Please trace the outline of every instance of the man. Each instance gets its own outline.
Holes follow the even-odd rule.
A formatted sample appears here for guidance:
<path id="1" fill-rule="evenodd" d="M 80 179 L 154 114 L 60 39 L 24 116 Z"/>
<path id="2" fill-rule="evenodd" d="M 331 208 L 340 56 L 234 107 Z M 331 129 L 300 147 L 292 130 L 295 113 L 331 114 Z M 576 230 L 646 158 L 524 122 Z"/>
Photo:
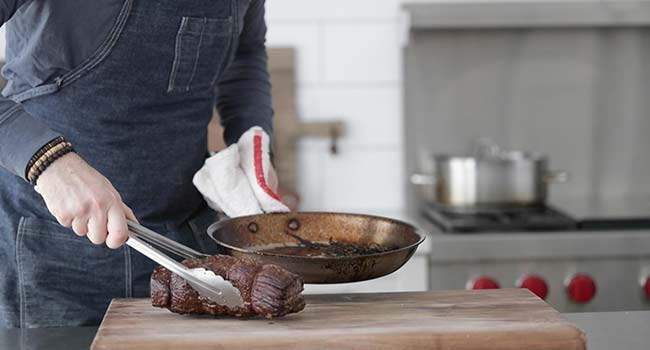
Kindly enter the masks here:
<path id="1" fill-rule="evenodd" d="M 218 173 L 244 177 L 211 190 L 205 174 L 196 183 L 212 193 L 214 208 L 238 198 L 233 189 L 246 183 L 249 192 L 260 198 L 260 210 L 284 209 L 276 200 L 269 184 L 273 173 L 268 164 L 268 137 L 272 130 L 272 113 L 265 47 L 264 0 L 1 0 L 0 19 L 7 24 L 7 62 L 2 73 L 9 82 L 0 101 L 0 217 L 0 327 L 36 327 L 98 324 L 111 297 L 146 297 L 153 262 L 123 246 L 127 238 L 126 220 L 135 220 L 182 243 L 210 253 L 213 247 L 204 230 L 216 218 L 191 181 L 206 159 L 206 129 L 215 103 L 220 113 L 226 142 L 234 145 L 214 167 Z M 264 162 L 252 167 L 243 165 L 263 158 Z M 203 168 L 219 184 L 219 177 Z"/>

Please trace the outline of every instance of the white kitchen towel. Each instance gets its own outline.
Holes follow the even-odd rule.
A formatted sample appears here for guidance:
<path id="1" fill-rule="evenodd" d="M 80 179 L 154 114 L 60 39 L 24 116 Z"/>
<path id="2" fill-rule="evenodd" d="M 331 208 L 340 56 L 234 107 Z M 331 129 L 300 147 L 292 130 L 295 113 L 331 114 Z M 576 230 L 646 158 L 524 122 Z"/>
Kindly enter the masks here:
<path id="1" fill-rule="evenodd" d="M 271 165 L 268 153 L 269 147 L 268 135 L 260 128 L 254 128 L 248 130 L 240 139 L 238 143 L 230 146 L 207 159 L 204 165 L 194 176 L 193 183 L 203 196 L 210 207 L 218 211 L 222 211 L 230 217 L 258 214 L 265 212 L 285 212 L 289 210 L 280 200 L 276 193 L 270 189 L 267 183 L 269 169 Z"/>
<path id="2" fill-rule="evenodd" d="M 193 183 L 203 196 L 210 207 L 215 210 L 224 212 L 227 216 L 233 217 L 263 213 L 259 205 L 246 176 L 239 165 L 240 159 L 238 145 L 234 144 L 229 147 L 221 151 L 207 159 L 204 166 L 196 173 L 193 179 Z"/>
<path id="3" fill-rule="evenodd" d="M 269 170 L 271 166 L 270 157 L 270 138 L 262 128 L 258 127 L 253 127 L 243 134 L 240 138 L 238 142 L 240 158 L 240 165 L 246 175 L 259 204 L 264 212 L 285 212 L 289 211 L 288 207 L 282 203 L 280 197 L 268 186 Z"/>

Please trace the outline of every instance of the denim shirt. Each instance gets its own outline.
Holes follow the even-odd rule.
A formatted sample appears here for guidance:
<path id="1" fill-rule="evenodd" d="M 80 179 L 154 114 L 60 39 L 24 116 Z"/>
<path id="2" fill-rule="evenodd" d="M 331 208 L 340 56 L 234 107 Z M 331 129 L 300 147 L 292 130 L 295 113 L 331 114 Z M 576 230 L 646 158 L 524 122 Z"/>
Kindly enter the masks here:
<path id="1" fill-rule="evenodd" d="M 55 86 L 58 78 L 80 65 L 100 47 L 116 20 L 125 0 L 2 0 L 0 4 L 0 20 L 7 25 L 6 65 L 2 68 L 2 74 L 8 82 L 0 98 L 0 167 L 23 178 L 28 161 L 43 145 L 60 135 L 49 127 L 46 122 L 34 118 L 22 108 L 20 101 L 42 94 L 44 87 Z M 224 139 L 227 144 L 234 143 L 249 127 L 257 125 L 272 133 L 272 114 L 270 88 L 265 42 L 264 0 L 241 1 L 247 6 L 235 52 L 215 88 L 215 100 L 224 128 Z"/>

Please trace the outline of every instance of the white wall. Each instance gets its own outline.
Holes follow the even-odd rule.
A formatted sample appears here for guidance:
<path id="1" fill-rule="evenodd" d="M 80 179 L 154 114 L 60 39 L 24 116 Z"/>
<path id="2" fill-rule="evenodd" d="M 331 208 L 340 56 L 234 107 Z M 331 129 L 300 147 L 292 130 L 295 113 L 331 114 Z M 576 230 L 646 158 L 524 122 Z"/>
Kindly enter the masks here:
<path id="1" fill-rule="evenodd" d="M 328 141 L 311 139 L 301 141 L 299 181 L 303 210 L 394 210 L 403 206 L 402 167 L 401 95 L 400 91 L 401 77 L 400 21 L 399 0 L 267 0 L 268 46 L 293 46 L 297 49 L 298 109 L 300 119 L 309 120 L 340 118 L 346 122 L 347 134 L 340 142 L 339 155 L 329 155 Z"/>
<path id="2" fill-rule="evenodd" d="M 5 47 L 6 43 L 5 36 L 5 27 L 3 24 L 0 28 L 0 60 L 4 60 L 5 56 Z"/>

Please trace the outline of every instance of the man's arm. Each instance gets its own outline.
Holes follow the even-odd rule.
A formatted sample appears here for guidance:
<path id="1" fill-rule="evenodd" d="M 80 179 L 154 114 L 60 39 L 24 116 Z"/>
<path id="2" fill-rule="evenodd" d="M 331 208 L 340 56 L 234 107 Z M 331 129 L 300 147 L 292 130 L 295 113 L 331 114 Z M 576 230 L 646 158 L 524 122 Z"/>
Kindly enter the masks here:
<path id="1" fill-rule="evenodd" d="M 68 153 L 57 159 L 38 177 L 37 184 L 41 195 L 49 211 L 63 226 L 72 227 L 76 234 L 87 237 L 92 242 L 96 244 L 106 243 L 110 248 L 117 248 L 126 242 L 128 229 L 126 219 L 137 220 L 133 212 L 122 201 L 120 196 L 109 181 L 74 153 Z M 60 135 L 22 109 L 22 105 L 4 97 L 0 97 L 0 165 L 16 175 L 25 178 L 27 163 L 44 146 Z M 0 24 L 4 23 L 12 17 L 19 7 L 32 0 L 0 0 Z"/>
<path id="2" fill-rule="evenodd" d="M 244 26 L 234 59 L 217 86 L 217 107 L 224 130 L 224 141 L 229 145 L 237 142 L 241 135 L 250 128 L 254 126 L 260 126 L 266 131 L 268 135 L 272 135 L 272 120 L 273 114 L 271 96 L 271 87 L 267 64 L 267 57 L 265 44 L 266 28 L 264 17 L 264 0 L 252 0 L 244 21 Z"/>
<path id="3" fill-rule="evenodd" d="M 20 104 L 4 97 L 0 97 L 0 166 L 6 169 L 15 175 L 25 178 L 27 164 L 32 156 L 43 146 L 60 135 L 41 122 L 34 118 L 25 111 Z M 30 0 L 2 0 L 0 3 L 0 24 L 3 24 L 10 19 L 20 6 Z"/>

